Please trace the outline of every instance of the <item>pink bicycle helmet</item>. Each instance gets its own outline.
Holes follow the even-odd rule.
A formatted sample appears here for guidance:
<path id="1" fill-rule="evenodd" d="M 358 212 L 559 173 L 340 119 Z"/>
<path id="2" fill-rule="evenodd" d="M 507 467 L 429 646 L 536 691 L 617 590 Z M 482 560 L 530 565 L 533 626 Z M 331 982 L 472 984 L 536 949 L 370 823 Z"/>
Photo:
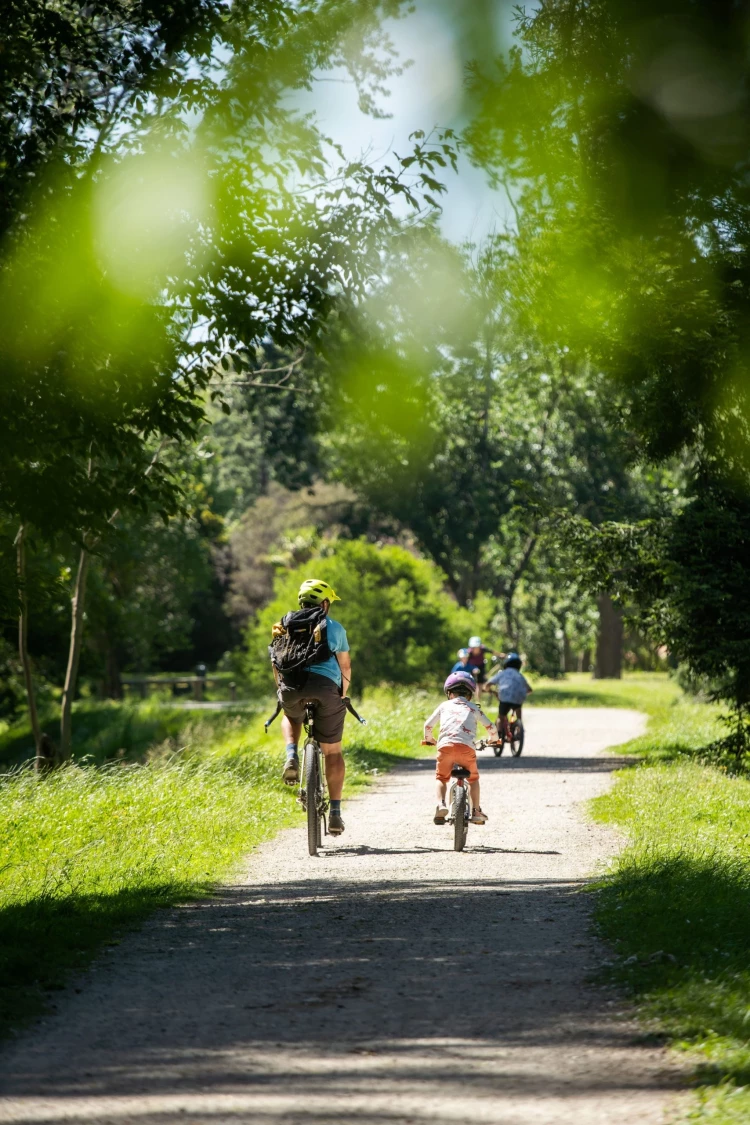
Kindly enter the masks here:
<path id="1" fill-rule="evenodd" d="M 444 684 L 444 690 L 446 694 L 452 691 L 456 691 L 463 688 L 473 697 L 475 690 L 475 682 L 473 677 L 469 672 L 459 671 L 450 674 L 447 678 Z"/>

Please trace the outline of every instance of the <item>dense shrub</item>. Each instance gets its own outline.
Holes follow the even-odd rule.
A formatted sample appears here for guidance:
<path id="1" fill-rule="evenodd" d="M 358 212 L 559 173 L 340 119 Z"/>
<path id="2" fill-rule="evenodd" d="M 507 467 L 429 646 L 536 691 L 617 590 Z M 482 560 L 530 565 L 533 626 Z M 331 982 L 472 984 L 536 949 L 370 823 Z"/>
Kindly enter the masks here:
<path id="1" fill-rule="evenodd" d="M 289 610 L 297 608 L 297 591 L 304 578 L 319 577 L 329 582 L 341 597 L 331 614 L 345 626 L 353 654 L 353 691 L 383 682 L 432 685 L 446 675 L 455 658 L 455 650 L 466 641 L 473 620 L 444 589 L 444 575 L 435 565 L 396 546 L 379 547 L 362 540 L 337 540 L 323 553 L 297 569 L 285 571 L 276 579 L 274 600 L 258 614 L 247 630 L 246 675 L 254 689 L 266 691 L 273 684 L 267 650 L 273 624 Z"/>

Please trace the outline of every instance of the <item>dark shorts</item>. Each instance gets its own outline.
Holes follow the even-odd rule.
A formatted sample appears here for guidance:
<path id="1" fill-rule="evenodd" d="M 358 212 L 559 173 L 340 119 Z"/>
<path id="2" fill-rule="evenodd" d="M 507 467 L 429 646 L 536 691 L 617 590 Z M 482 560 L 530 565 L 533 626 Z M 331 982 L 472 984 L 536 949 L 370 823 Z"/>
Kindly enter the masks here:
<path id="1" fill-rule="evenodd" d="M 523 705 L 509 702 L 500 701 L 499 706 L 499 713 L 500 717 L 507 716 L 512 709 L 515 712 L 520 715 Z"/>
<path id="2" fill-rule="evenodd" d="M 281 684 L 278 690 L 278 697 L 286 716 L 293 722 L 302 723 L 305 717 L 305 704 L 309 701 L 316 702 L 314 734 L 320 743 L 337 743 L 342 740 L 346 710 L 346 706 L 342 698 L 338 687 L 330 678 L 309 672 L 306 685 L 301 688 L 294 688 Z"/>

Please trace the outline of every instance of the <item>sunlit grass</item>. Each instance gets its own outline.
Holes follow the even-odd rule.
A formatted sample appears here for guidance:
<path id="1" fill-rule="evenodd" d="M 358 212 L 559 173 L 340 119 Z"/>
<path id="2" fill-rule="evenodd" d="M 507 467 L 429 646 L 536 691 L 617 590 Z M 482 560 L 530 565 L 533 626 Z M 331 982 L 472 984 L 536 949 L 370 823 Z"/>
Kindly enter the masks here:
<path id="1" fill-rule="evenodd" d="M 656 709 L 668 706 L 683 697 L 683 693 L 674 679 L 667 672 L 626 672 L 620 680 L 595 680 L 590 673 L 571 673 L 560 679 L 529 678 L 534 690 L 529 699 L 529 706 L 588 706 L 633 708 L 652 714 Z"/>
<path id="2" fill-rule="evenodd" d="M 623 772 L 613 790 L 593 803 L 596 815 L 625 829 L 629 842 L 600 888 L 598 914 L 601 931 L 617 952 L 613 976 L 635 999 L 644 1014 L 676 1046 L 697 1054 L 700 1088 L 695 1118 L 723 1125 L 750 1120 L 750 930 L 750 781 L 683 756 L 716 733 L 716 720 L 709 708 L 692 705 L 661 726 L 655 723 L 640 742 L 654 763 Z M 676 744 L 682 753 L 678 761 L 658 761 L 670 757 Z"/>

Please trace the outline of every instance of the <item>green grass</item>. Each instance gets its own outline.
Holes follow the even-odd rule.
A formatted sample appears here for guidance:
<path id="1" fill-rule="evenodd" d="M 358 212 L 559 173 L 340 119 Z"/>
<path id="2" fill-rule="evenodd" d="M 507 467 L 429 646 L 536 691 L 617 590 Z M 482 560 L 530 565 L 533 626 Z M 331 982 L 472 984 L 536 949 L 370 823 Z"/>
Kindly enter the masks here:
<path id="1" fill-rule="evenodd" d="M 655 705 L 647 733 L 625 748 L 643 756 L 643 765 L 622 772 L 612 791 L 594 802 L 594 815 L 625 830 L 629 842 L 599 887 L 597 917 L 601 932 L 617 953 L 611 973 L 633 998 L 647 1021 L 671 1043 L 692 1053 L 697 1060 L 698 1103 L 691 1120 L 710 1121 L 718 1125 L 750 1121 L 750 779 L 732 776 L 702 760 L 702 751 L 721 731 L 718 708 L 677 697 L 673 703 Z"/>
<path id="2" fill-rule="evenodd" d="M 42 1011 L 73 969 L 83 967 L 99 949 L 158 907 L 204 895 L 220 880 L 232 875 L 242 855 L 285 825 L 298 825 L 303 855 L 302 818 L 291 791 L 279 781 L 281 750 L 279 726 L 266 737 L 261 724 L 271 705 L 260 714 L 191 713 L 180 712 L 174 720 L 178 728 L 163 736 L 173 722 L 145 706 L 109 708 L 110 726 L 103 723 L 101 706 L 91 712 L 91 726 L 77 720 L 78 751 L 93 755 L 40 779 L 25 767 L 0 777 L 0 818 L 5 828 L 0 839 L 0 1032 L 5 1032 Z M 425 696 L 381 693 L 370 696 L 362 706 L 370 725 L 358 729 L 350 718 L 347 730 L 347 792 L 351 794 L 403 757 L 420 754 L 421 722 L 433 705 Z M 123 754 L 107 764 L 99 764 L 106 749 Z M 155 730 L 161 741 L 147 740 Z"/>
<path id="3" fill-rule="evenodd" d="M 225 712 L 198 712 L 149 700 L 144 702 L 82 701 L 75 704 L 73 717 L 74 755 L 76 761 L 86 757 L 100 763 L 117 756 L 135 759 L 145 754 L 150 746 L 171 737 L 178 738 L 180 730 L 194 725 L 196 714 L 210 716 L 209 721 L 221 722 Z M 33 741 L 28 720 L 24 719 L 0 731 L 0 766 L 7 768 L 27 760 L 34 755 Z M 51 709 L 43 718 L 43 727 L 56 742 L 59 738 L 59 710 Z"/>
<path id="4" fill-rule="evenodd" d="M 621 707 L 641 710 L 651 715 L 656 710 L 669 706 L 682 697 L 681 689 L 668 674 L 660 672 L 624 673 L 622 680 L 596 680 L 588 673 L 572 673 L 559 680 L 553 680 L 531 677 L 533 692 L 529 699 L 529 706 L 612 707 Z"/>

